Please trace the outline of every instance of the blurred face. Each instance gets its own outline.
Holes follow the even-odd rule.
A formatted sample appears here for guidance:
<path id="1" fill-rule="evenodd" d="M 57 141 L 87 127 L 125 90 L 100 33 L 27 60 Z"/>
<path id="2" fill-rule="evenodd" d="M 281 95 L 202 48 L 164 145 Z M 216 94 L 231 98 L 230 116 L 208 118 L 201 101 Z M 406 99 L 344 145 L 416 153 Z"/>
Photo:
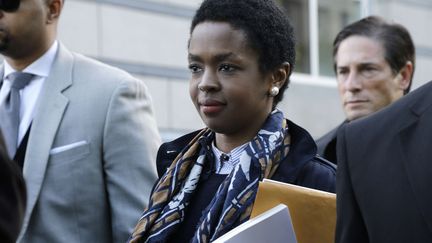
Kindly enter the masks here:
<path id="1" fill-rule="evenodd" d="M 351 36 L 341 42 L 340 46 L 335 58 L 339 93 L 347 120 L 354 120 L 372 113 L 390 104 L 403 96 L 403 91 L 405 86 L 402 85 L 402 77 L 393 73 L 390 66 L 384 57 L 385 53 L 384 48 L 380 42 L 374 39 L 361 36 Z"/>
<path id="2" fill-rule="evenodd" d="M 40 51 L 41 46 L 45 46 L 48 37 L 47 22 L 48 9 L 46 0 L 21 0 L 19 8 L 13 12 L 0 11 L 0 52 L 7 57 L 15 59 L 18 59 L 30 56 L 34 53 Z"/>
<path id="3" fill-rule="evenodd" d="M 191 35 L 189 49 L 189 68 L 192 74 L 190 82 L 190 96 L 199 114 L 206 125 L 215 132 L 217 141 L 221 136 L 236 139 L 240 144 L 248 141 L 254 137 L 271 111 L 272 99 L 268 94 L 271 87 L 271 74 L 263 75 L 259 70 L 257 53 L 248 47 L 244 32 L 240 30 L 233 29 L 228 23 L 220 22 L 203 22 L 195 27 Z"/>

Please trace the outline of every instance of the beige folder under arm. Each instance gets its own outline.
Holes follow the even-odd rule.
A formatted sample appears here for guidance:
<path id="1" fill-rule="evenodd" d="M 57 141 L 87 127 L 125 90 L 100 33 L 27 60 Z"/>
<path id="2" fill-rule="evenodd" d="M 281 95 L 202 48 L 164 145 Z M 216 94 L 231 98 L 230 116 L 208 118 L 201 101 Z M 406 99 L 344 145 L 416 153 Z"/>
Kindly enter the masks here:
<path id="1" fill-rule="evenodd" d="M 252 218 L 276 206 L 281 203 L 287 205 L 289 209 L 294 229 L 298 243 L 334 243 L 336 219 L 336 194 L 326 192 L 294 185 L 265 179 L 263 182 L 260 182 L 258 191 L 254 205 L 251 217 Z"/>

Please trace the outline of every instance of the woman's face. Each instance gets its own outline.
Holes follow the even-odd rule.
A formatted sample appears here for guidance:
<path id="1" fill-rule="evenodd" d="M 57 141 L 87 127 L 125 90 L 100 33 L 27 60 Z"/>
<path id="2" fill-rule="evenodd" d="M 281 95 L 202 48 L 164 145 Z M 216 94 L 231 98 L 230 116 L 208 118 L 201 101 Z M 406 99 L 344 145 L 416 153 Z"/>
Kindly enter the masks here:
<path id="1" fill-rule="evenodd" d="M 232 28 L 230 24 L 223 22 L 202 22 L 195 27 L 191 35 L 189 47 L 189 68 L 192 74 L 189 89 L 191 98 L 199 114 L 206 125 L 218 134 L 223 134 L 244 142 L 248 141 L 254 137 L 261 127 L 272 109 L 272 99 L 268 94 L 272 84 L 272 74 L 262 74 L 259 69 L 257 53 L 249 47 L 245 33 L 241 30 Z"/>

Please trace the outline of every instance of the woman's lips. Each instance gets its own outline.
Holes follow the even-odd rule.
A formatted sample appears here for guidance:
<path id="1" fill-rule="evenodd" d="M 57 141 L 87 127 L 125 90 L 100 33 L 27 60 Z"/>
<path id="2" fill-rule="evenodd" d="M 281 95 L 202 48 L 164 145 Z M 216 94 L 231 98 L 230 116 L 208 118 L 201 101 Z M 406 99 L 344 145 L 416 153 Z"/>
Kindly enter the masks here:
<path id="1" fill-rule="evenodd" d="M 209 115 L 216 114 L 220 112 L 221 110 L 222 112 L 223 106 L 201 106 L 201 109 L 204 114 Z"/>
<path id="2" fill-rule="evenodd" d="M 212 115 L 216 114 L 220 112 L 224 109 L 225 104 L 222 102 L 215 100 L 206 100 L 204 101 L 199 103 L 202 112 L 207 115 Z"/>

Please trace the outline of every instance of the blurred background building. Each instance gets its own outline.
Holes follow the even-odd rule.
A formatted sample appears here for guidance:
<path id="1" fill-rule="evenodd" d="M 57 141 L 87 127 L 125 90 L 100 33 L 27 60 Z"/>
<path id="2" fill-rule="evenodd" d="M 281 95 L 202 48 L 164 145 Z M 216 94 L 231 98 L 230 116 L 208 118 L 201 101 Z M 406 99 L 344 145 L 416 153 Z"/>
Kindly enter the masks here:
<path id="1" fill-rule="evenodd" d="M 59 30 L 59 39 L 71 49 L 128 71 L 146 83 L 152 95 L 158 124 L 165 141 L 184 133 L 204 127 L 189 97 L 188 86 L 189 72 L 187 68 L 187 44 L 191 18 L 202 0 L 67 0 L 62 15 Z M 280 107 L 290 119 L 309 130 L 314 137 L 318 137 L 340 123 L 344 118 L 336 87 L 336 83 L 332 66 L 332 43 L 335 36 L 342 27 L 364 16 L 375 14 L 402 24 L 408 28 L 415 42 L 417 55 L 413 89 L 432 79 L 432 34 L 431 27 L 427 27 L 432 15 L 432 1 L 428 0 L 276 0 L 286 11 L 294 26 L 297 38 L 297 60 L 290 86 Z"/>

